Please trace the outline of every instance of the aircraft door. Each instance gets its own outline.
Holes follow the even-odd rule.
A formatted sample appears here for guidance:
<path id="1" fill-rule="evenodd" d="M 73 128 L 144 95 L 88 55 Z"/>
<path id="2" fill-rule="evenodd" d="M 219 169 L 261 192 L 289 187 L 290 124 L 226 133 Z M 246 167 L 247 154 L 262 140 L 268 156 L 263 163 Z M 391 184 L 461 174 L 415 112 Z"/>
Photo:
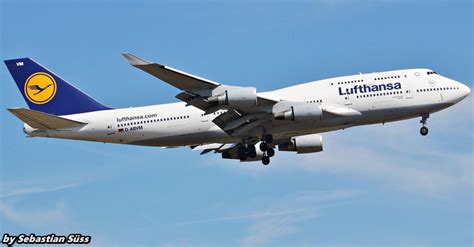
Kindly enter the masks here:
<path id="1" fill-rule="evenodd" d="M 351 97 L 353 96 L 349 95 L 345 95 L 344 98 L 344 105 L 348 106 L 352 105 Z"/>
<path id="2" fill-rule="evenodd" d="M 444 99 L 443 97 L 443 93 L 441 92 L 444 92 L 438 89 L 440 88 L 436 87 L 437 85 L 436 81 L 432 79 L 433 80 L 429 80 L 428 85 L 429 83 L 429 86 L 438 92 L 440 97 L 439 96 L 439 100 L 438 102 L 442 103 Z"/>
<path id="3" fill-rule="evenodd" d="M 408 99 L 413 99 L 413 92 L 412 85 L 413 83 L 409 81 L 407 81 L 404 83 L 405 87 L 404 90 L 405 98 Z"/>
<path id="4" fill-rule="evenodd" d="M 111 135 L 115 134 L 115 129 L 113 124 L 109 122 L 107 124 L 107 128 L 106 126 L 107 130 L 106 131 L 107 135 Z"/>
<path id="5" fill-rule="evenodd" d="M 414 84 L 416 80 L 419 80 L 420 73 L 418 71 L 414 73 L 414 78 L 410 80 L 409 78 L 405 78 L 405 82 L 403 82 L 403 92 L 405 96 L 405 99 L 413 99 L 413 90 Z"/>

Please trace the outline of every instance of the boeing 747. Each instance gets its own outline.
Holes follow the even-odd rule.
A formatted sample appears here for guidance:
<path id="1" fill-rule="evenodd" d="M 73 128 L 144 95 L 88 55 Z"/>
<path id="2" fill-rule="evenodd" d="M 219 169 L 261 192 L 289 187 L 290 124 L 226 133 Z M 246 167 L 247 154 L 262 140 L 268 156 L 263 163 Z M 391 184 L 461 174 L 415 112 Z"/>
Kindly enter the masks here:
<path id="1" fill-rule="evenodd" d="M 103 105 L 31 59 L 25 58 L 6 60 L 6 65 L 29 107 L 7 109 L 24 123 L 24 132 L 29 136 L 92 141 L 109 143 L 165 147 L 187 146 L 204 154 L 211 152 L 220 153 L 223 158 L 244 161 L 260 161 L 266 166 L 275 154 L 275 150 L 302 153 L 320 152 L 324 148 L 321 133 L 365 125 L 397 121 L 413 118 L 421 118 L 420 134 L 424 136 L 428 134 L 427 119 L 431 114 L 454 105 L 470 95 L 470 88 L 457 81 L 443 76 L 430 69 L 408 69 L 344 76 L 315 81 L 267 92 L 258 92 L 256 88 L 226 85 L 186 73 L 162 64 L 150 62 L 125 52 L 122 57 L 131 65 L 181 90 L 175 97 L 184 102 L 129 108 L 113 108 Z"/>

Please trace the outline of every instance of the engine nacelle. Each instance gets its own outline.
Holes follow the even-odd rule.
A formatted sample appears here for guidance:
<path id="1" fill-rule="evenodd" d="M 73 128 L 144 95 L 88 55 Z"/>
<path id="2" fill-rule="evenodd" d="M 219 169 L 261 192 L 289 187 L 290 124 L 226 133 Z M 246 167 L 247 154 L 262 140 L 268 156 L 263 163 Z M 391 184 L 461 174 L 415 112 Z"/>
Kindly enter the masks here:
<path id="1" fill-rule="evenodd" d="M 318 121 L 322 119 L 323 110 L 321 104 L 315 103 L 301 103 L 303 104 L 298 104 L 290 107 L 290 109 L 282 112 L 275 113 L 274 116 L 276 120 L 280 120 L 303 121 Z"/>
<path id="2" fill-rule="evenodd" d="M 225 105 L 233 107 L 248 107 L 257 105 L 257 97 L 256 88 L 252 87 L 247 87 L 243 88 L 238 88 L 226 90 L 223 94 L 212 96 L 208 98 L 208 102 L 213 103 L 220 105 Z"/>
<path id="3" fill-rule="evenodd" d="M 280 144 L 278 147 L 280 151 L 293 151 L 299 153 L 310 153 L 323 151 L 323 145 L 322 136 L 318 134 L 311 134 L 309 135 L 297 136 L 292 138 L 289 142 L 284 144 Z"/>

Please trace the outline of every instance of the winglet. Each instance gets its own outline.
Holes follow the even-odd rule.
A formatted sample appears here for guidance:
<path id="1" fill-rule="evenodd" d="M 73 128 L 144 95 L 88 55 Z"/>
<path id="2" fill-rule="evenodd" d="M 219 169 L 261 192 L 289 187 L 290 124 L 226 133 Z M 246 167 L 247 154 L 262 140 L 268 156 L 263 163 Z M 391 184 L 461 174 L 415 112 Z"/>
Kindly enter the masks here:
<path id="1" fill-rule="evenodd" d="M 122 53 L 122 55 L 127 62 L 131 65 L 133 66 L 146 65 L 151 64 L 151 62 L 149 62 L 130 53 Z"/>

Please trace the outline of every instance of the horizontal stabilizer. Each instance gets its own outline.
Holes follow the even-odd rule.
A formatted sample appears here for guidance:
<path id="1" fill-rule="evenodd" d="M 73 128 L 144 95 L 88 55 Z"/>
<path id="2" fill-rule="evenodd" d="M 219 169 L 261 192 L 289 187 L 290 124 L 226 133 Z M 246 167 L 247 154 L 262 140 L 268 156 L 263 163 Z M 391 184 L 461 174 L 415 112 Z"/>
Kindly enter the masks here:
<path id="1" fill-rule="evenodd" d="M 23 108 L 15 108 L 11 109 L 6 109 L 17 117 L 22 121 L 27 124 L 33 128 L 40 129 L 64 129 L 77 127 L 85 125 L 86 123 L 68 119 L 50 114 Z"/>

